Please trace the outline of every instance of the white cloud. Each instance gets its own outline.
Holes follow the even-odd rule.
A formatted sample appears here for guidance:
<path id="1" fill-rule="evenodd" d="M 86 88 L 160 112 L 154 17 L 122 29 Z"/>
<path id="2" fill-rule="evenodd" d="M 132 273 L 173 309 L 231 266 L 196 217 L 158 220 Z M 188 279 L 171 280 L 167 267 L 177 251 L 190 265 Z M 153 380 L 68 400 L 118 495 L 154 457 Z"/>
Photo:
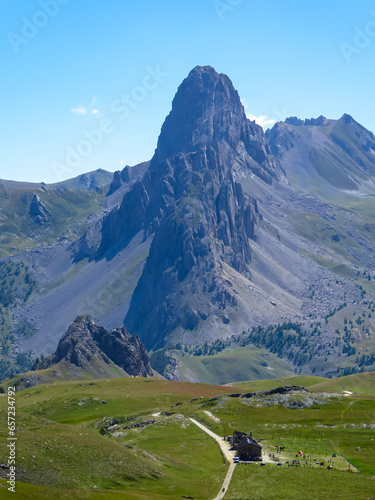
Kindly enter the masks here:
<path id="1" fill-rule="evenodd" d="M 250 113 L 246 113 L 247 118 L 248 118 L 252 121 L 254 121 L 259 125 L 264 128 L 270 125 L 273 125 L 278 120 L 270 118 L 265 115 L 256 116 Z M 245 111 L 247 110 L 249 106 L 247 101 L 245 98 L 241 98 L 242 105 L 244 106 Z"/>
<path id="2" fill-rule="evenodd" d="M 89 113 L 97 117 L 103 116 L 102 115 L 99 109 L 95 108 L 94 109 L 94 105 L 97 101 L 97 97 L 93 96 L 89 104 L 85 106 L 84 106 L 80 104 L 76 107 L 71 109 L 71 112 L 77 115 L 86 115 Z"/>
<path id="3" fill-rule="evenodd" d="M 247 114 L 247 116 L 250 120 L 254 121 L 259 125 L 263 127 L 266 127 L 274 124 L 275 122 L 276 124 L 276 120 L 268 117 L 265 115 L 256 116 L 251 114 Z"/>
<path id="4" fill-rule="evenodd" d="M 87 113 L 87 108 L 81 105 L 79 105 L 75 108 L 73 108 L 72 107 L 71 112 L 77 115 L 86 115 Z"/>

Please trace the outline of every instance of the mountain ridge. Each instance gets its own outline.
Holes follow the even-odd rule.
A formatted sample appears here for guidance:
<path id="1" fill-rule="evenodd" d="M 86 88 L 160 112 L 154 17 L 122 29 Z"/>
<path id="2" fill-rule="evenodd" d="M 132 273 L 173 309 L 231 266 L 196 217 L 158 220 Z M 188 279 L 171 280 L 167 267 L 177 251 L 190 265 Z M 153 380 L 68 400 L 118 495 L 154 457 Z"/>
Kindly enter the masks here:
<path id="1" fill-rule="evenodd" d="M 195 67 L 180 86 L 161 132 L 155 154 L 142 176 L 122 184 L 126 171 L 118 174 L 119 186 L 103 201 L 101 213 L 91 219 L 88 229 L 81 238 L 17 255 L 33 270 L 39 289 L 24 305 L 18 305 L 14 310 L 15 329 L 20 351 L 51 354 L 62 334 L 77 315 L 90 314 L 109 330 L 123 323 L 129 331 L 139 335 L 150 350 L 181 342 L 187 345 L 201 344 L 242 334 L 255 328 L 294 322 L 303 324 L 305 335 L 318 362 L 314 369 L 321 369 L 327 357 L 326 370 L 332 372 L 343 354 L 351 353 L 347 363 L 355 364 L 355 348 L 370 348 L 366 330 L 372 327 L 372 318 L 366 316 L 363 327 L 348 337 L 345 312 L 357 303 L 357 311 L 364 315 L 373 302 L 373 277 L 370 271 L 375 244 L 371 217 L 334 204 L 327 198 L 314 196 L 296 186 L 284 161 L 284 155 L 300 152 L 295 134 L 317 134 L 317 149 L 322 152 L 321 144 L 339 148 L 341 155 L 349 155 L 324 132 L 339 122 L 339 132 L 354 139 L 357 132 L 362 134 L 356 147 L 359 155 L 373 135 L 362 130 L 348 115 L 333 123 L 323 117 L 310 120 L 302 127 L 290 119 L 265 134 L 259 126 L 247 119 L 238 95 L 228 77 L 217 74 L 213 68 Z M 190 110 L 192 96 L 198 96 L 195 110 Z M 337 340 L 343 344 L 346 352 L 341 352 Z M 284 351 L 280 354 L 287 359 L 290 353 Z M 303 369 L 310 373 L 308 360 Z M 338 190 L 348 200 L 348 193 Z M 371 160 L 371 143 L 367 150 Z M 363 203 L 372 202 L 364 196 Z"/>
<path id="2" fill-rule="evenodd" d="M 351 193 L 361 195 L 371 194 L 374 190 L 375 164 L 375 136 L 356 121 L 349 114 L 345 114 L 338 120 L 332 120 L 321 116 L 316 119 L 304 120 L 292 117 L 276 124 L 267 133 L 271 151 L 277 158 L 291 181 L 299 188 L 313 188 L 315 193 L 325 195 L 328 199 L 337 197 L 343 193 Z"/>

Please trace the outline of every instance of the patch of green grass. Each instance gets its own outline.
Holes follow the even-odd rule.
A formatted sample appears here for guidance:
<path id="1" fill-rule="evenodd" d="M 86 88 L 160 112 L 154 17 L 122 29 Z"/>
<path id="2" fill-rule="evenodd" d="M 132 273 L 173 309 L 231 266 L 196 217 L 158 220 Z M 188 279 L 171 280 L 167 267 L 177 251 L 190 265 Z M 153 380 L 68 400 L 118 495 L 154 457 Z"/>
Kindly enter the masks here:
<path id="1" fill-rule="evenodd" d="M 300 249 L 300 253 L 310 258 L 319 265 L 326 268 L 331 270 L 337 274 L 344 277 L 349 278 L 353 278 L 356 276 L 356 272 L 352 268 L 345 264 L 338 263 L 325 257 L 321 255 L 312 253 L 305 249 Z"/>
<path id="2" fill-rule="evenodd" d="M 347 197 L 343 197 L 335 198 L 334 201 L 336 204 L 348 210 L 355 212 L 359 214 L 366 220 L 374 221 L 375 217 L 375 196 L 369 195 L 370 196 Z"/>
<path id="3" fill-rule="evenodd" d="M 0 479 L 0 492 L 1 498 L 12 500 L 15 498 L 22 500 L 49 500 L 53 499 L 58 500 L 143 500 L 174 500 L 181 500 L 180 496 L 152 493 L 152 498 L 149 493 L 144 493 L 124 491 L 89 489 L 66 489 L 46 487 L 32 485 L 18 481 L 16 483 L 16 498 L 14 493 L 8 491 L 6 482 Z"/>
<path id="4" fill-rule="evenodd" d="M 19 410 L 30 413 L 36 416 L 45 417 L 56 422 L 75 423 L 90 422 L 106 416 L 117 417 L 147 412 L 151 409 L 156 411 L 165 410 L 177 402 L 184 401 L 197 397 L 210 397 L 231 392 L 231 388 L 198 384 L 182 383 L 164 380 L 136 378 L 107 379 L 88 381 L 59 382 L 31 388 L 17 393 L 17 403 Z M 6 406 L 5 398 L 0 398 L 0 409 Z M 86 398 L 91 404 L 78 404 Z M 104 399 L 108 404 L 101 404 Z M 93 401 L 95 397 L 99 401 Z"/>
<path id="5" fill-rule="evenodd" d="M 95 430 L 83 427 L 77 428 L 72 426 L 55 423 L 42 418 L 35 418 L 18 411 L 17 422 L 17 479 L 27 483 L 66 488 L 97 487 L 102 488 L 123 486 L 130 481 L 139 481 L 144 478 L 151 477 L 158 479 L 160 467 L 143 454 L 128 448 L 115 441 L 102 436 Z M 5 449 L 7 442 L 6 437 L 0 436 L 0 446 Z"/>
<path id="6" fill-rule="evenodd" d="M 336 499 L 345 500 L 372 500 L 374 496 L 374 483 L 370 478 L 359 475 L 324 469 L 312 469 L 277 467 L 262 467 L 253 465 L 236 467 L 235 477 L 230 486 L 225 498 L 229 500 L 268 500 L 272 499 L 283 500 L 289 500 L 293 498 L 303 498 L 309 500 Z"/>
<path id="7" fill-rule="evenodd" d="M 309 212 L 297 213 L 293 212 L 288 217 L 296 230 L 300 235 L 314 243 L 329 249 L 347 260 L 346 266 L 350 268 L 350 264 L 361 265 L 349 250 L 352 249 L 357 253 L 362 251 L 360 246 L 353 238 L 346 234 L 338 224 L 333 221 L 328 221 L 322 218 L 317 213 Z M 332 266 L 337 266 L 341 262 L 332 262 Z M 342 260 L 341 258 L 337 257 L 337 260 Z"/>
<path id="8" fill-rule="evenodd" d="M 179 372 L 183 380 L 189 380 L 192 372 L 200 380 L 212 384 L 224 384 L 235 381 L 240 381 L 246 379 L 264 379 L 268 378 L 272 379 L 291 374 L 289 367 L 285 361 L 264 349 L 260 349 L 254 346 L 249 346 L 223 351 L 215 355 L 205 356 L 193 356 L 172 351 L 172 353 L 177 360 L 179 368 Z"/>
<path id="9" fill-rule="evenodd" d="M 134 487 L 130 486 L 130 490 L 146 492 L 151 491 L 162 494 L 168 489 L 169 493 L 180 497 L 188 495 L 194 498 L 211 498 L 214 491 L 219 491 L 221 485 L 224 480 L 227 470 L 218 445 L 205 433 L 180 415 L 175 415 L 165 418 L 156 417 L 160 422 L 149 426 L 141 430 L 135 429 L 124 431 L 125 435 L 119 438 L 123 442 L 130 443 L 138 448 L 148 452 L 169 464 L 167 475 L 173 476 L 173 485 L 170 480 L 161 478 L 156 484 L 150 484 L 150 481 L 143 481 L 141 486 L 134 483 Z"/>
<path id="10" fill-rule="evenodd" d="M 341 392 L 344 386 L 347 391 L 353 392 L 356 396 L 360 396 L 368 398 L 375 398 L 375 372 L 367 372 L 331 379 L 325 379 L 309 387 L 315 392 L 319 391 L 320 392 L 324 391 L 329 392 Z"/>

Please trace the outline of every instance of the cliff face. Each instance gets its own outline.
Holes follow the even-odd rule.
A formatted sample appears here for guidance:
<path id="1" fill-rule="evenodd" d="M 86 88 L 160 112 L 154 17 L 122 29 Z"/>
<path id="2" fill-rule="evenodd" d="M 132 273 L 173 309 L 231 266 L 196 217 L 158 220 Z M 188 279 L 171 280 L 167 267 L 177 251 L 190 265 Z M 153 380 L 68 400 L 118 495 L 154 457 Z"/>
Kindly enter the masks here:
<path id="1" fill-rule="evenodd" d="M 235 179 L 239 171 L 256 176 L 269 184 L 282 177 L 282 172 L 270 155 L 262 128 L 247 119 L 238 94 L 227 76 L 218 74 L 212 67 L 196 67 L 179 87 L 172 105 L 172 109 L 162 128 L 155 154 L 145 175 L 124 197 L 119 207 L 111 212 L 103 222 L 102 241 L 96 257 L 100 258 L 116 247 L 124 248 L 139 231 L 144 231 L 145 237 L 154 236 L 151 248 L 142 276 L 134 293 L 125 323 L 129 330 L 140 335 L 144 342 L 150 347 L 162 342 L 178 326 L 191 331 L 201 321 L 229 305 L 236 306 L 236 300 L 228 284 L 220 276 L 223 263 L 248 277 L 251 259 L 250 240 L 255 238 L 255 228 L 260 216 L 256 199 L 244 194 L 240 184 Z M 199 296 L 200 308 L 195 305 Z"/>
<path id="2" fill-rule="evenodd" d="M 221 160 L 225 160 L 228 153 L 233 159 L 241 159 L 241 163 L 267 182 L 271 183 L 273 178 L 278 178 L 281 173 L 276 163 L 270 160 L 268 155 L 269 151 L 262 128 L 247 119 L 240 98 L 231 81 L 226 75 L 217 73 L 212 67 L 207 66 L 194 68 L 180 86 L 172 103 L 172 109 L 164 123 L 159 137 L 156 151 L 151 163 L 151 169 L 157 167 L 161 162 L 178 154 L 192 152 L 210 145 L 214 147 L 219 144 L 223 146 L 220 152 Z"/>
<path id="3" fill-rule="evenodd" d="M 140 341 L 138 337 L 130 335 L 124 327 L 115 329 L 109 332 L 104 328 L 95 324 L 90 316 L 81 316 L 76 319 L 61 339 L 54 354 L 42 361 L 36 368 L 43 369 L 62 363 L 73 365 L 78 368 L 90 371 L 92 376 L 96 374 L 91 372 L 104 366 L 113 367 L 113 364 L 120 368 L 129 375 L 146 377 L 152 375 L 152 371 L 145 346 Z"/>

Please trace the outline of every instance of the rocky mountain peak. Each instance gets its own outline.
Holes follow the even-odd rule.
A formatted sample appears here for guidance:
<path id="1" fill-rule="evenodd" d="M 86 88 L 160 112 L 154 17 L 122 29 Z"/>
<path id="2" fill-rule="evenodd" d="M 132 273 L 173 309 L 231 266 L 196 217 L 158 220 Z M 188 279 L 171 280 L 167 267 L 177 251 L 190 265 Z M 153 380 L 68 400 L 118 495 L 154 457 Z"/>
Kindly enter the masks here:
<path id="1" fill-rule="evenodd" d="M 152 376 L 152 371 L 145 346 L 141 343 L 138 337 L 130 335 L 125 327 L 117 328 L 109 332 L 104 327 L 96 325 L 92 318 L 88 314 L 76 318 L 61 339 L 54 354 L 45 359 L 36 369 L 44 369 L 62 362 L 84 370 L 90 371 L 101 364 L 109 366 L 114 364 L 128 374 L 135 376 Z"/>
<path id="2" fill-rule="evenodd" d="M 135 183 L 124 196 L 120 204 L 104 218 L 97 251 L 80 247 L 79 259 L 86 256 L 97 259 L 112 256 L 126 247 L 138 233 L 143 232 L 142 239 L 153 238 L 142 274 L 134 291 L 124 322 L 129 330 L 139 335 L 149 348 L 161 343 L 181 324 L 186 331 L 192 331 L 203 321 L 228 307 L 228 311 L 238 305 L 230 280 L 223 279 L 222 268 L 227 266 L 246 277 L 250 277 L 251 241 L 256 239 L 256 227 L 261 218 L 256 198 L 243 192 L 239 178 L 251 179 L 255 176 L 268 184 L 282 177 L 282 171 L 270 153 L 263 129 L 247 118 L 239 96 L 228 76 L 218 73 L 211 67 L 195 67 L 180 86 L 173 101 L 172 108 L 162 127 L 156 151 L 149 168 L 141 180 Z M 226 326 L 229 320 L 226 314 L 221 319 Z M 120 183 L 120 173 L 115 182 Z"/>
<path id="3" fill-rule="evenodd" d="M 151 169 L 156 168 L 161 162 L 178 154 L 193 152 L 205 147 L 211 146 L 217 149 L 221 147 L 221 156 L 224 149 L 231 149 L 238 152 L 242 157 L 247 155 L 258 164 L 254 169 L 254 173 L 268 182 L 280 176 L 277 166 L 269 161 L 268 148 L 262 128 L 247 118 L 239 96 L 228 76 L 218 73 L 210 66 L 197 66 L 189 74 L 179 87 L 172 103 L 172 109 L 162 127 L 154 157 L 151 163 Z"/>
<path id="4" fill-rule="evenodd" d="M 192 151 L 212 143 L 214 139 L 224 140 L 233 147 L 236 147 L 240 139 L 241 131 L 246 120 L 245 113 L 238 94 L 229 78 L 225 75 L 219 74 L 211 67 L 207 66 L 203 67 L 197 66 L 180 85 L 172 104 L 172 110 L 164 122 L 159 139 L 154 163 L 159 162 L 178 153 Z"/>
<path id="5" fill-rule="evenodd" d="M 356 123 L 352 116 L 348 114 L 344 113 L 340 119 L 340 121 L 341 121 L 347 124 L 352 123 Z"/>

